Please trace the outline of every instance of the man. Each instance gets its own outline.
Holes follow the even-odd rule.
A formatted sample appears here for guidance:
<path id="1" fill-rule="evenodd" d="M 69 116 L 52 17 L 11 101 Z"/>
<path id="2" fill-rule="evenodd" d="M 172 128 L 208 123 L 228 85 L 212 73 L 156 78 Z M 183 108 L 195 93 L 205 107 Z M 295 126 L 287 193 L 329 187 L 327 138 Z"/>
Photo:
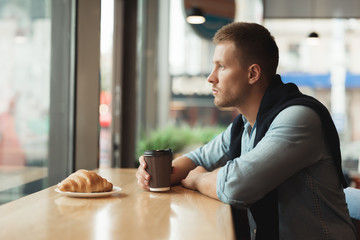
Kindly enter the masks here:
<path id="1" fill-rule="evenodd" d="M 350 219 L 343 190 L 347 185 L 342 174 L 338 135 L 330 116 L 325 107 L 313 98 L 302 94 L 294 84 L 284 84 L 276 73 L 278 62 L 278 48 L 274 39 L 265 27 L 252 23 L 232 23 L 220 29 L 213 38 L 216 46 L 213 58 L 214 68 L 207 80 L 211 83 L 215 104 L 220 107 L 234 107 L 241 113 L 224 132 L 207 144 L 173 161 L 172 184 L 181 183 L 184 187 L 198 191 L 203 194 L 230 204 L 234 210 L 235 230 L 241 230 L 237 209 L 246 209 L 252 239 L 355 239 L 355 231 Z M 146 164 L 141 156 L 140 165 L 136 175 L 140 186 L 149 190 L 148 183 L 150 176 L 145 170 Z"/>

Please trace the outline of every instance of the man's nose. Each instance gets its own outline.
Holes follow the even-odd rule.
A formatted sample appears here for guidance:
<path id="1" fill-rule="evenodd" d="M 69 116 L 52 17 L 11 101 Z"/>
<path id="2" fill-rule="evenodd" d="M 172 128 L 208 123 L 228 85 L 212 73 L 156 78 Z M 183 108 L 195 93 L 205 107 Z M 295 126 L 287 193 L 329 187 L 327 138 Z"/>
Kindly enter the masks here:
<path id="1" fill-rule="evenodd" d="M 214 73 L 214 69 L 210 74 L 207 79 L 208 82 L 213 84 L 214 83 L 217 81 L 217 78 L 215 74 Z"/>

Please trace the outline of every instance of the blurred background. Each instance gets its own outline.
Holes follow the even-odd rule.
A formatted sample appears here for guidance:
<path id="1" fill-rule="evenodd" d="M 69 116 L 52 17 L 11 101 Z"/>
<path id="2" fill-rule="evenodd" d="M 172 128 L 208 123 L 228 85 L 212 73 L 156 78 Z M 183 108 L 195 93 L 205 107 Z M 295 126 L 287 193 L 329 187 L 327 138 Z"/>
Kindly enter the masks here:
<path id="1" fill-rule="evenodd" d="M 268 28 L 275 38 L 280 50 L 280 61 L 278 71 L 285 82 L 295 82 L 302 91 L 320 100 L 330 111 L 340 136 L 344 168 L 353 186 L 359 187 L 360 123 L 360 2 L 356 0 L 309 0 L 303 1 L 287 0 L 115 0 L 0 0 L 0 204 L 4 203 L 55 184 L 69 173 L 79 168 L 116 167 L 136 167 L 138 157 L 147 149 L 172 147 L 176 154 L 182 154 L 210 140 L 230 123 L 237 114 L 233 109 L 220 109 L 214 106 L 210 86 L 206 80 L 212 68 L 212 56 L 215 48 L 211 38 L 221 26 L 234 21 L 258 22 Z M 189 23 L 186 18 L 195 12 L 205 18 L 201 24 Z"/>

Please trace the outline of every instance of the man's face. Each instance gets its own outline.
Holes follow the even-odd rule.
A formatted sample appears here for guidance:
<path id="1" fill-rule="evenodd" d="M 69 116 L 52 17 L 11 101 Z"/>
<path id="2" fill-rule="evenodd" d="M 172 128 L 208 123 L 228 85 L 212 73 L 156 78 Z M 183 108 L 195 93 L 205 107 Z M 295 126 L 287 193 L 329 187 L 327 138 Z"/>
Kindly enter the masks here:
<path id="1" fill-rule="evenodd" d="M 246 101 L 248 95 L 250 91 L 248 91 L 250 86 L 248 83 L 248 70 L 242 67 L 236 55 L 240 53 L 236 49 L 234 43 L 230 42 L 226 42 L 217 45 L 214 54 L 213 59 L 214 67 L 211 73 L 208 78 L 208 82 L 212 84 L 212 91 L 215 98 L 214 101 L 215 105 L 221 107 L 235 107 L 241 110 L 241 107 Z"/>

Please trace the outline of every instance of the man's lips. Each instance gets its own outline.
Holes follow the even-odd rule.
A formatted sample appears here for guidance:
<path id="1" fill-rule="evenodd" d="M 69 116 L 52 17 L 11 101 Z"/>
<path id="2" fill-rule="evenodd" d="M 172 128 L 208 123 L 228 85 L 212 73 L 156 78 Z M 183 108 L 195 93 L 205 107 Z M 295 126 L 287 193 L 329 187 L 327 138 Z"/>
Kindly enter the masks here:
<path id="1" fill-rule="evenodd" d="M 212 88 L 212 94 L 215 95 L 219 92 L 218 91 L 216 88 Z"/>

